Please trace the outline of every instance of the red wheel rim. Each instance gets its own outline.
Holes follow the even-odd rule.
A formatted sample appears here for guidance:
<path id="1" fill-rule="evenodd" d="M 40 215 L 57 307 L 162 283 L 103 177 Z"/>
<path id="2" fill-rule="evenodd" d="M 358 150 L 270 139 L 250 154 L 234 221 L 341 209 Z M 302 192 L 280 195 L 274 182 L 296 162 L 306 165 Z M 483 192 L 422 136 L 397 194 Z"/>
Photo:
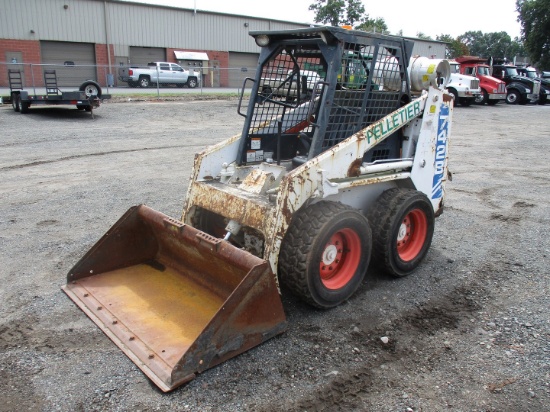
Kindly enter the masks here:
<path id="1" fill-rule="evenodd" d="M 358 267 L 361 257 L 361 242 L 359 237 L 356 232 L 351 229 L 346 228 L 334 233 L 326 244 L 322 252 L 320 266 L 320 275 L 322 283 L 327 289 L 339 289 L 345 286 L 354 276 Z"/>
<path id="2" fill-rule="evenodd" d="M 404 261 L 410 261 L 417 257 L 421 251 L 426 240 L 428 228 L 428 223 L 426 215 L 420 209 L 414 209 L 407 214 L 400 225 L 397 238 L 397 251 L 400 259 Z"/>

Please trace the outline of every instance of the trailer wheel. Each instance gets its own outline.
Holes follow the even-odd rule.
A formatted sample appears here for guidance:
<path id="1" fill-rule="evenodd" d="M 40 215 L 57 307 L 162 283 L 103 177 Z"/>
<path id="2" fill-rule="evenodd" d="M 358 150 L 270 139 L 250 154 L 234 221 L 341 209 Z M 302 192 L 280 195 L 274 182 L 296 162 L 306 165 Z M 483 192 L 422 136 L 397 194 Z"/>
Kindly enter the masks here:
<path id="1" fill-rule="evenodd" d="M 97 83 L 93 81 L 87 81 L 83 83 L 82 83 L 79 89 L 81 91 L 85 92 L 86 97 L 89 98 L 93 96 L 98 96 L 96 97 L 101 98 L 102 92 L 101 88 L 98 83 Z"/>
<path id="2" fill-rule="evenodd" d="M 25 114 L 29 112 L 30 103 L 25 101 L 22 101 L 21 96 L 18 96 L 17 102 L 18 106 L 18 110 L 20 113 Z"/>
<path id="3" fill-rule="evenodd" d="M 481 89 L 481 94 L 475 97 L 475 103 L 481 105 L 483 105 L 488 102 L 488 93 L 483 89 Z"/>
<path id="4" fill-rule="evenodd" d="M 20 108 L 19 107 L 19 101 L 20 97 L 18 93 L 12 93 L 11 97 L 11 101 L 12 107 L 15 112 L 19 112 Z"/>
<path id="5" fill-rule="evenodd" d="M 370 259 L 372 239 L 370 227 L 366 218 L 358 211 L 342 204 L 333 202 L 319 202 L 299 212 L 295 215 L 282 243 L 279 261 L 279 271 L 281 282 L 302 299 L 313 306 L 320 308 L 328 308 L 336 306 L 349 298 L 361 284 L 367 270 Z"/>
<path id="6" fill-rule="evenodd" d="M 434 210 L 427 196 L 421 192 L 410 189 L 395 188 L 385 191 L 377 200 L 373 208 L 369 211 L 368 216 L 373 231 L 373 262 L 390 274 L 397 277 L 407 276 L 415 270 L 427 254 L 432 240 L 435 223 Z"/>

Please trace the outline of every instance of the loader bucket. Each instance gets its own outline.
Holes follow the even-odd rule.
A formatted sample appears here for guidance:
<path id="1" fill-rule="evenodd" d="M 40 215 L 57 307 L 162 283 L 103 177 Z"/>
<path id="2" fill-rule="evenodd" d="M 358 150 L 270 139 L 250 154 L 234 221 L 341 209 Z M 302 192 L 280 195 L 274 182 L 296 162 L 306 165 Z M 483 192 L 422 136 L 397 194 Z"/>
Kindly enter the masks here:
<path id="1" fill-rule="evenodd" d="M 130 209 L 92 248 L 70 271 L 62 289 L 122 350 L 159 388 L 166 392 L 193 379 L 199 373 L 247 350 L 284 331 L 286 321 L 275 278 L 267 262 L 233 246 L 227 242 L 210 236 L 192 227 L 170 218 L 143 205 Z"/>

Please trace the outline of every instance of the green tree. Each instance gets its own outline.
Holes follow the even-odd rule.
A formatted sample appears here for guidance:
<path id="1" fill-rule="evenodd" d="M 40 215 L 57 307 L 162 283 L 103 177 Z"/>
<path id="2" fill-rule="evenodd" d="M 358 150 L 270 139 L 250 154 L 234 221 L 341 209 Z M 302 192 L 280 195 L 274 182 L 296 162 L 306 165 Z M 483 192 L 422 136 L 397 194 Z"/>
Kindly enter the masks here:
<path id="1" fill-rule="evenodd" d="M 524 55 L 523 45 L 519 39 L 512 40 L 510 36 L 505 31 L 499 32 L 483 33 L 480 31 L 468 31 L 457 38 L 457 40 L 464 44 L 468 49 L 470 55 L 473 55 L 487 58 L 491 57 L 512 59 L 516 56 Z"/>
<path id="2" fill-rule="evenodd" d="M 432 36 L 427 35 L 424 33 L 419 31 L 419 32 L 416 33 L 416 37 L 419 39 L 428 40 L 434 40 L 430 37 Z"/>
<path id="3" fill-rule="evenodd" d="M 385 34 L 390 34 L 386 23 L 383 18 L 378 18 L 374 19 L 366 18 L 362 23 L 355 27 L 355 29 L 370 32 Z"/>
<path id="4" fill-rule="evenodd" d="M 436 36 L 436 40 L 447 43 L 446 52 L 446 58 L 451 59 L 465 55 L 469 55 L 469 50 L 467 46 L 456 38 L 454 38 L 448 34 L 443 34 Z"/>
<path id="5" fill-rule="evenodd" d="M 315 2 L 309 6 L 309 9 L 316 13 L 314 21 L 317 23 L 328 24 L 332 26 L 338 27 L 342 25 L 353 25 L 357 23 L 368 19 L 368 15 L 365 15 L 365 9 L 361 1 L 362 0 L 315 0 Z"/>
<path id="6" fill-rule="evenodd" d="M 521 31 L 525 49 L 532 63 L 542 69 L 550 69 L 550 0 L 517 0 L 516 5 L 516 9 L 518 13 L 518 21 L 521 25 Z"/>

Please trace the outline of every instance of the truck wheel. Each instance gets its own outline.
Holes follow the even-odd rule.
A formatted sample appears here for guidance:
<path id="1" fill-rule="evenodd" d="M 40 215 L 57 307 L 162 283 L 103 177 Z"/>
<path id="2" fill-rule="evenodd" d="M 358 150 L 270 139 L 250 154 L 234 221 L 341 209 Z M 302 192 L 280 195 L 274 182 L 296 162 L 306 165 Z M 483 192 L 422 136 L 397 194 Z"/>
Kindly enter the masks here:
<path id="1" fill-rule="evenodd" d="M 481 89 L 481 94 L 475 97 L 475 103 L 481 105 L 483 105 L 488 102 L 488 93 L 483 89 Z"/>
<path id="2" fill-rule="evenodd" d="M 83 83 L 80 85 L 79 90 L 85 92 L 86 97 L 91 98 L 89 97 L 96 96 L 101 99 L 102 92 L 101 88 L 98 83 L 97 83 L 93 81 L 87 81 Z"/>
<path id="3" fill-rule="evenodd" d="M 385 191 L 378 199 L 368 215 L 372 227 L 373 239 L 373 262 L 395 277 L 402 277 L 408 275 L 414 271 L 424 258 L 430 247 L 434 231 L 435 219 L 433 207 L 425 194 L 416 190 L 396 188 Z"/>
<path id="4" fill-rule="evenodd" d="M 12 93 L 11 97 L 11 101 L 12 107 L 15 112 L 19 112 L 19 101 L 20 97 L 19 94 L 15 93 Z"/>
<path id="5" fill-rule="evenodd" d="M 469 107 L 472 103 L 474 99 L 468 98 L 460 98 L 460 103 L 462 106 Z"/>
<path id="6" fill-rule="evenodd" d="M 279 271 L 281 282 L 302 299 L 313 306 L 320 308 L 328 308 L 336 306 L 349 298 L 359 287 L 366 273 L 370 259 L 372 240 L 371 231 L 367 219 L 358 211 L 336 202 L 319 202 L 299 212 L 295 215 L 282 243 L 279 261 Z"/>
<path id="7" fill-rule="evenodd" d="M 499 103 L 499 100 L 497 99 L 491 99 L 493 100 L 488 100 L 487 104 L 490 106 L 493 106 Z"/>
<path id="8" fill-rule="evenodd" d="M 150 83 L 150 82 L 149 78 L 145 77 L 140 77 L 138 83 L 139 81 L 139 85 L 141 88 L 145 88 L 149 87 Z"/>
<path id="9" fill-rule="evenodd" d="M 516 104 L 520 103 L 521 99 L 521 95 L 520 94 L 517 90 L 513 89 L 511 90 L 509 90 L 506 97 L 506 103 L 511 104 Z"/>
<path id="10" fill-rule="evenodd" d="M 539 99 L 538 104 L 540 105 L 544 105 L 546 104 L 548 99 L 546 95 L 539 97 Z"/>
<path id="11" fill-rule="evenodd" d="M 187 86 L 190 88 L 196 88 L 198 83 L 197 79 L 194 77 L 189 77 L 187 82 Z"/>
<path id="12" fill-rule="evenodd" d="M 451 88 L 449 89 L 448 90 L 449 95 L 450 94 L 454 101 L 454 106 L 457 106 L 459 103 L 459 97 L 458 93 L 455 89 Z"/>

